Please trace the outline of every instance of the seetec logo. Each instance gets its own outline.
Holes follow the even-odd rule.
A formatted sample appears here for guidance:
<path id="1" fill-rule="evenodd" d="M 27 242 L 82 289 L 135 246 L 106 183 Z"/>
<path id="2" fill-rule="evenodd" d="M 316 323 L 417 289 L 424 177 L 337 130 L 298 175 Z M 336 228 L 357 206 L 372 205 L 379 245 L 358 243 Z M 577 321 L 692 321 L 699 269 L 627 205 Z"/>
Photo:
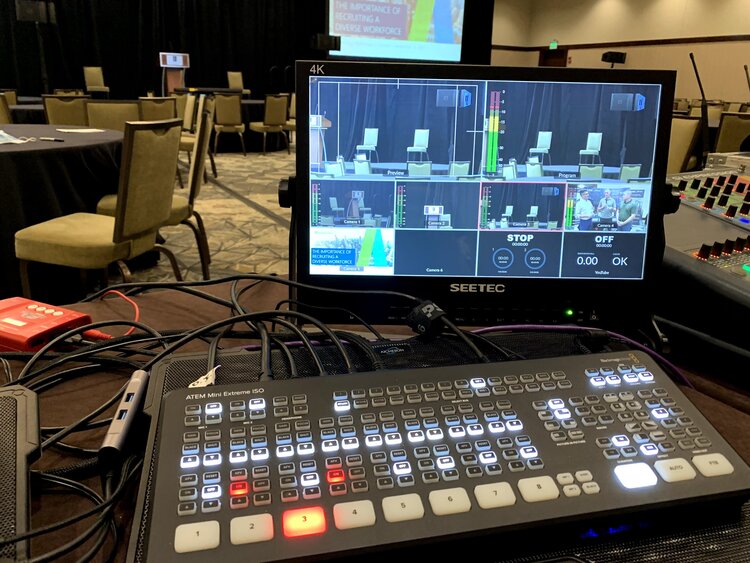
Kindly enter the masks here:
<path id="1" fill-rule="evenodd" d="M 475 284 L 465 283 L 463 284 L 455 283 L 450 285 L 450 292 L 471 293 L 504 293 L 506 288 L 504 284 Z"/>

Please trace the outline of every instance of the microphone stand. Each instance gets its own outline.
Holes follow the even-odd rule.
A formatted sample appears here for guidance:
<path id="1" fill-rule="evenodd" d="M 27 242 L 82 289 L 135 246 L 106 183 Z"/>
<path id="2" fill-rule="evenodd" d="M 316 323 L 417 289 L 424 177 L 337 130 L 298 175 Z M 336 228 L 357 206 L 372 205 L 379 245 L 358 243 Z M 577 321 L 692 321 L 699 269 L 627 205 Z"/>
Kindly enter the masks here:
<path id="1" fill-rule="evenodd" d="M 694 54 L 691 52 L 689 54 L 700 91 L 701 97 L 701 112 L 700 121 L 702 144 L 702 159 L 700 165 L 700 169 L 706 168 L 705 167 L 709 150 L 709 136 L 708 117 L 707 102 L 700 78 L 695 60 Z"/>

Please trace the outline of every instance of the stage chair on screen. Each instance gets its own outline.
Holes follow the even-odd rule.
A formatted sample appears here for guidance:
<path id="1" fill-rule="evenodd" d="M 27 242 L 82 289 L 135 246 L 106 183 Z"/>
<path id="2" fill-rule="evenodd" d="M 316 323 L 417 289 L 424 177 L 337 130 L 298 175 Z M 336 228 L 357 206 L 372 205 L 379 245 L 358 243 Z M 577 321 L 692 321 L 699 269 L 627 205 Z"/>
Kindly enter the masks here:
<path id="1" fill-rule="evenodd" d="M 110 90 L 104 83 L 102 67 L 90 67 L 84 66 L 83 69 L 85 86 L 88 94 L 103 94 L 108 98 Z"/>
<path id="2" fill-rule="evenodd" d="M 682 116 L 673 116 L 671 122 L 671 129 L 667 168 L 667 174 L 670 175 L 689 170 L 698 164 L 696 158 L 691 164 L 691 156 L 698 141 L 700 129 L 700 118 L 696 117 Z"/>
<path id="3" fill-rule="evenodd" d="M 97 100 L 87 99 L 86 106 L 88 125 L 93 128 L 108 129 L 120 131 L 124 131 L 126 121 L 140 121 L 140 113 L 139 106 L 137 101 L 125 101 Z"/>
<path id="4" fill-rule="evenodd" d="M 243 96 L 250 97 L 252 90 L 244 88 L 243 77 L 241 71 L 227 71 L 228 87 L 234 90 L 240 90 Z"/>
<path id="5" fill-rule="evenodd" d="M 515 162 L 510 163 L 502 165 L 501 171 L 503 179 L 507 180 L 512 179 L 516 179 L 518 176 L 517 170 L 517 166 Z"/>
<path id="6" fill-rule="evenodd" d="M 623 164 L 620 170 L 619 181 L 627 182 L 634 178 L 640 177 L 641 169 L 641 164 Z"/>
<path id="7" fill-rule="evenodd" d="M 533 204 L 530 208 L 529 212 L 526 217 L 527 225 L 528 226 L 536 227 L 538 224 L 538 213 L 539 207 Z"/>
<path id="8" fill-rule="evenodd" d="M 408 176 L 431 176 L 431 161 L 424 161 L 422 162 L 408 162 L 407 166 Z"/>
<path id="9" fill-rule="evenodd" d="M 17 93 L 15 89 L 0 89 L 0 93 L 4 94 L 9 106 L 18 105 Z"/>
<path id="10" fill-rule="evenodd" d="M 290 154 L 290 147 L 288 135 L 284 128 L 287 120 L 288 100 L 288 95 L 267 95 L 265 98 L 265 105 L 264 118 L 263 122 L 250 122 L 250 130 L 256 132 L 263 134 L 263 154 L 266 154 L 266 141 L 268 133 L 281 134 L 286 143 L 288 153 Z"/>
<path id="11" fill-rule="evenodd" d="M 180 133 L 179 120 L 130 123 L 125 124 L 116 211 L 114 217 L 93 213 L 76 213 L 60 216 L 15 232 L 15 254 L 19 261 L 20 275 L 24 297 L 31 297 L 28 269 L 29 262 L 38 262 L 87 270 L 98 270 L 105 274 L 108 266 L 113 263 L 117 264 L 125 281 L 130 281 L 130 273 L 124 261 L 156 248 L 168 257 L 177 281 L 182 279 L 174 255 L 156 242 L 157 230 L 170 216 Z"/>
<path id="12" fill-rule="evenodd" d="M 141 120 L 148 121 L 153 121 L 177 118 L 176 98 L 172 97 L 139 97 L 139 104 Z"/>
<path id="13" fill-rule="evenodd" d="M 746 113 L 736 112 L 733 113 L 726 112 L 722 113 L 717 136 L 715 152 L 738 152 L 744 141 L 750 137 L 750 114 Z"/>
<path id="14" fill-rule="evenodd" d="M 368 152 L 368 157 L 371 161 L 373 151 L 379 162 L 379 156 L 377 150 L 379 128 L 365 128 L 362 144 L 356 145 L 356 153 L 364 152 Z"/>
<path id="15" fill-rule="evenodd" d="M 549 152 L 551 145 L 552 131 L 538 131 L 536 146 L 529 149 L 529 157 L 535 156 L 539 157 L 541 154 L 541 162 L 544 163 L 544 157 L 547 157 L 549 164 L 551 164 L 551 159 Z"/>
<path id="16" fill-rule="evenodd" d="M 236 133 L 240 139 L 243 155 L 246 156 L 246 152 L 243 134 L 244 134 L 246 127 L 242 121 L 241 106 L 241 96 L 238 94 L 227 94 L 217 93 L 215 96 L 215 114 L 214 131 L 215 131 L 213 152 L 217 155 L 218 142 L 220 134 L 225 132 Z"/>
<path id="17" fill-rule="evenodd" d="M 449 163 L 448 176 L 452 177 L 467 176 L 469 175 L 470 166 L 470 162 L 466 161 L 452 161 Z"/>
<path id="18" fill-rule="evenodd" d="M 89 96 L 58 95 L 43 95 L 42 97 L 47 123 L 53 125 L 66 125 L 87 126 L 88 124 L 86 105 Z"/>
<path id="19" fill-rule="evenodd" d="M 602 132 L 588 132 L 586 146 L 584 149 L 579 150 L 579 164 L 582 164 L 584 157 L 590 157 L 590 163 L 601 162 L 600 154 L 602 139 Z"/>
<path id="20" fill-rule="evenodd" d="M 5 124 L 12 124 L 13 122 L 8 102 L 4 94 L 0 93 L 0 125 Z"/>
<path id="21" fill-rule="evenodd" d="M 354 170 L 354 174 L 359 175 L 367 175 L 372 174 L 370 161 L 364 160 L 356 160 L 356 158 L 353 162 Z"/>
<path id="22" fill-rule="evenodd" d="M 504 211 L 501 216 L 500 224 L 501 228 L 508 228 L 510 222 L 512 218 L 514 207 L 513 205 L 507 205 Z"/>
<path id="23" fill-rule="evenodd" d="M 343 217 L 345 211 L 344 207 L 339 206 L 338 202 L 336 197 L 332 196 L 329 199 L 329 204 L 332 212 L 335 217 L 339 215 Z"/>
<path id="24" fill-rule="evenodd" d="M 333 177 L 340 177 L 345 175 L 345 166 L 343 160 L 324 162 L 324 173 Z"/>
<path id="25" fill-rule="evenodd" d="M 601 179 L 603 176 L 603 164 L 580 164 L 579 167 L 579 177 L 582 179 Z"/>
<path id="26" fill-rule="evenodd" d="M 542 163 L 538 161 L 538 157 L 531 157 L 531 159 L 526 163 L 525 167 L 526 173 L 526 177 L 540 177 L 544 176 L 544 173 Z"/>
<path id="27" fill-rule="evenodd" d="M 429 161 L 429 157 L 428 150 L 430 129 L 416 129 L 414 133 L 413 145 L 408 147 L 407 148 L 407 162 L 412 160 L 412 155 L 417 152 L 420 156 L 420 161 L 424 160 L 423 156 Z"/>

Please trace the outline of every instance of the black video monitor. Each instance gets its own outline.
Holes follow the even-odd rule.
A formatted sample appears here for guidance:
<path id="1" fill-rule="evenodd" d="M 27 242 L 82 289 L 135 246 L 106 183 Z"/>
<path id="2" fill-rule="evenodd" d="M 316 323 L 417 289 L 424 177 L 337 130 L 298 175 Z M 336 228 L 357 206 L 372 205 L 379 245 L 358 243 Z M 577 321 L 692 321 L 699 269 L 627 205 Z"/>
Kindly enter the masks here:
<path id="1" fill-rule="evenodd" d="M 664 253 L 663 216 L 668 193 L 665 183 L 670 118 L 675 72 L 596 69 L 514 68 L 456 65 L 302 61 L 297 63 L 297 115 L 301 124 L 297 132 L 296 214 L 291 270 L 295 280 L 326 288 L 399 291 L 433 301 L 463 324 L 563 322 L 602 323 L 613 326 L 638 322 L 651 310 L 651 285 Z M 378 322 L 401 322 L 411 304 L 377 295 L 335 295 L 299 289 L 293 298 L 309 305 L 343 307 Z"/>

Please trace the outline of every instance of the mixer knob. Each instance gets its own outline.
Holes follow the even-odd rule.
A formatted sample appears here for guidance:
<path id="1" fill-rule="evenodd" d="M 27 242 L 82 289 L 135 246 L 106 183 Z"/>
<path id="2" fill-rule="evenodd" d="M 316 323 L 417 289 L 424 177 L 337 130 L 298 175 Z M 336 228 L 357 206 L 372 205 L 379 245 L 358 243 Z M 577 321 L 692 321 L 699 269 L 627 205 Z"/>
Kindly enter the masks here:
<path id="1" fill-rule="evenodd" d="M 726 177 L 720 175 L 717 179 L 716 184 L 719 186 L 723 186 L 726 180 Z"/>
<path id="2" fill-rule="evenodd" d="M 700 180 L 696 178 L 691 182 L 690 188 L 695 190 L 699 189 L 700 185 Z"/>
<path id="3" fill-rule="evenodd" d="M 734 205 L 730 205 L 727 209 L 725 213 L 726 217 L 735 217 L 738 208 Z"/>
<path id="4" fill-rule="evenodd" d="M 713 177 L 707 177 L 704 182 L 704 186 L 707 188 L 709 188 L 713 186 Z"/>
<path id="5" fill-rule="evenodd" d="M 678 185 L 678 190 L 681 192 L 685 190 L 687 186 L 687 180 L 683 179 L 682 181 L 681 179 Z"/>
<path id="6" fill-rule="evenodd" d="M 724 244 L 723 252 L 728 255 L 730 255 L 734 252 L 735 248 L 735 244 L 733 240 L 727 239 Z"/>
<path id="7" fill-rule="evenodd" d="M 727 195 L 731 195 L 734 187 L 734 185 L 730 184 L 729 184 L 725 186 L 722 192 L 723 194 Z"/>
<path id="8" fill-rule="evenodd" d="M 721 193 L 721 189 L 718 185 L 714 185 L 711 189 L 710 195 L 715 198 L 716 197 Z"/>
<path id="9" fill-rule="evenodd" d="M 708 189 L 705 187 L 700 187 L 696 195 L 696 197 L 700 199 L 704 199 L 708 193 Z"/>
<path id="10" fill-rule="evenodd" d="M 738 178 L 739 177 L 735 174 L 731 174 L 729 177 L 729 182 L 730 184 L 734 184 L 737 182 Z"/>
<path id="11" fill-rule="evenodd" d="M 712 247 L 707 244 L 702 244 L 697 254 L 698 259 L 708 260 L 711 253 L 711 248 Z"/>
<path id="12" fill-rule="evenodd" d="M 735 242 L 735 249 L 737 252 L 741 252 L 745 249 L 746 243 L 746 239 L 743 237 L 738 237 Z"/>
<path id="13" fill-rule="evenodd" d="M 714 205 L 715 201 L 715 197 L 707 197 L 703 205 L 704 208 L 708 209 L 712 209 Z"/>
<path id="14" fill-rule="evenodd" d="M 711 248 L 710 255 L 714 257 L 721 257 L 724 248 L 724 244 L 720 242 L 715 242 Z"/>
<path id="15" fill-rule="evenodd" d="M 723 195 L 719 197 L 718 204 L 719 207 L 725 207 L 727 206 L 729 197 L 727 195 Z"/>
<path id="16" fill-rule="evenodd" d="M 743 203 L 741 207 L 739 212 L 741 216 L 742 215 L 747 216 L 750 211 L 750 203 Z"/>

